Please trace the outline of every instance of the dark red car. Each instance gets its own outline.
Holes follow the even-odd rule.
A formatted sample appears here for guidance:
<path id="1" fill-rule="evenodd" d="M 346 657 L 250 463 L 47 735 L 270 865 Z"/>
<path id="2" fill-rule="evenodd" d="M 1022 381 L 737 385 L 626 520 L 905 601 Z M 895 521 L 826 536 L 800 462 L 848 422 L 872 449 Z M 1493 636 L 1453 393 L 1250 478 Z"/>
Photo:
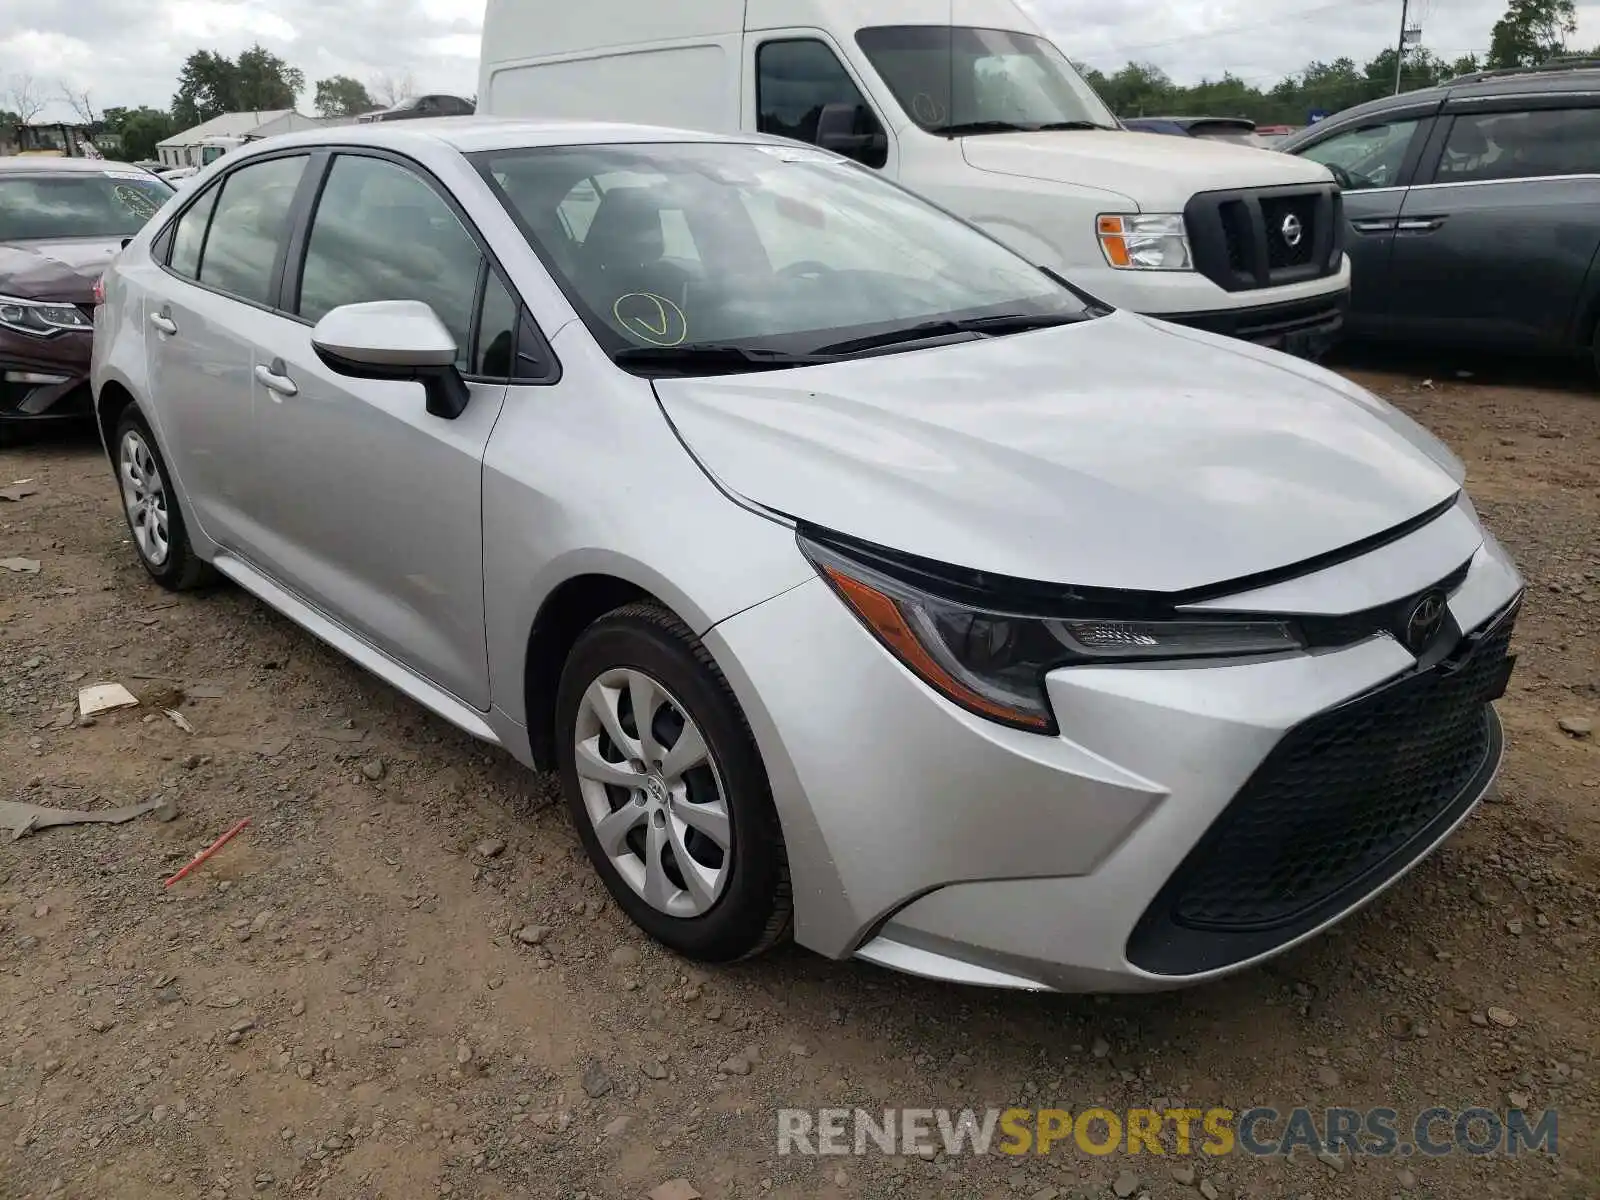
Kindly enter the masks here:
<path id="1" fill-rule="evenodd" d="M 175 191 L 170 185 L 140 168 L 101 160 L 20 156 L 0 159 L 0 442 L 19 422 L 90 416 L 91 401 L 87 380 L 92 346 L 94 287 L 107 263 Z"/>

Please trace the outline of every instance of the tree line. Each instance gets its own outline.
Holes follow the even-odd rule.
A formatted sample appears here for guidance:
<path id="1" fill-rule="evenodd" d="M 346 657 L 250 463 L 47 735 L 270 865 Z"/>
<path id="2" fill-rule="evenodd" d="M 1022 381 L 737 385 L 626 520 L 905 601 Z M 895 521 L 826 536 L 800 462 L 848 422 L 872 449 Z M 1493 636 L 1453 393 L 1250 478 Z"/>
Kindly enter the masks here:
<path id="1" fill-rule="evenodd" d="M 1362 65 L 1348 57 L 1308 63 L 1303 69 L 1263 88 L 1230 73 L 1189 86 L 1174 83 L 1158 66 L 1133 62 L 1110 74 L 1079 65 L 1086 78 L 1119 116 L 1209 116 L 1246 117 L 1260 124 L 1304 124 L 1315 111 L 1331 113 L 1395 92 L 1397 48 L 1390 46 Z M 1405 91 L 1434 86 L 1455 77 L 1480 71 L 1538 65 L 1573 53 L 1566 43 L 1578 28 L 1574 0 L 1510 0 L 1506 12 L 1492 29 L 1486 55 L 1467 55 L 1448 62 L 1422 47 L 1406 49 L 1400 76 L 1400 89 Z M 1263 34 L 1270 27 L 1271 15 L 1263 16 Z"/>
<path id="2" fill-rule="evenodd" d="M 227 112 L 293 109 L 306 85 L 305 73 L 258 44 L 231 59 L 213 50 L 196 50 L 184 62 L 178 76 L 177 89 L 168 108 L 97 106 L 90 90 L 74 88 L 63 82 L 53 92 L 30 75 L 13 75 L 0 92 L 0 129 L 35 121 L 52 101 L 61 101 L 94 136 L 110 134 L 118 156 L 129 162 L 156 158 L 157 143 Z M 349 117 L 398 104 L 416 95 L 415 79 L 408 72 L 379 74 L 363 82 L 345 74 L 315 81 L 313 107 L 317 116 L 328 118 Z"/>
<path id="3" fill-rule="evenodd" d="M 90 92 L 63 85 L 52 95 L 30 76 L 14 76 L 0 95 L 0 129 L 35 120 L 51 100 L 60 98 L 91 131 L 116 134 L 122 158 L 131 161 L 154 158 L 157 142 L 226 112 L 294 108 L 306 84 L 304 72 L 257 44 L 232 59 L 212 50 L 197 50 L 184 61 L 169 109 L 95 106 Z M 1084 75 L 1118 115 L 1196 115 L 1248 117 L 1260 124 L 1302 124 L 1313 111 L 1333 112 L 1389 94 L 1395 89 L 1397 48 L 1390 47 L 1362 65 L 1349 57 L 1313 62 L 1265 89 L 1230 73 L 1190 86 L 1179 85 L 1153 64 L 1131 62 L 1111 75 L 1081 66 Z M 1506 12 L 1493 27 L 1486 56 L 1469 55 L 1447 63 L 1423 47 L 1406 50 L 1399 74 L 1402 91 L 1426 87 L 1479 70 L 1537 65 L 1570 54 L 1567 42 L 1577 29 L 1575 0 L 1509 0 Z M 365 82 L 339 74 L 314 82 L 314 111 L 321 117 L 348 117 L 399 103 L 416 94 L 412 76 L 384 74 Z"/>

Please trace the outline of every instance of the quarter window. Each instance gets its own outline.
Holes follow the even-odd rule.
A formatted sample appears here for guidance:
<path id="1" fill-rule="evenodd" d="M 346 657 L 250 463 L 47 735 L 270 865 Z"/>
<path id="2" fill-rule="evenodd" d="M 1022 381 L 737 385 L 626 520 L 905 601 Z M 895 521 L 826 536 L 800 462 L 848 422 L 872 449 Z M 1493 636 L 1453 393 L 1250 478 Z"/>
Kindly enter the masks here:
<path id="1" fill-rule="evenodd" d="M 516 356 L 519 306 L 498 276 L 491 271 L 487 276 L 479 319 L 478 340 L 471 371 L 473 375 L 493 379 L 507 379 L 512 375 Z"/>
<path id="2" fill-rule="evenodd" d="M 268 305 L 274 303 L 278 252 L 288 227 L 291 207 L 308 158 L 298 155 L 251 164 L 230 173 L 223 182 L 198 265 L 199 282 L 245 300 Z"/>
<path id="3" fill-rule="evenodd" d="M 1301 156 L 1329 167 L 1346 191 L 1397 186 L 1407 150 L 1420 122 L 1411 119 L 1366 125 L 1336 134 L 1301 151 Z"/>
<path id="4" fill-rule="evenodd" d="M 304 319 L 315 322 L 332 309 L 347 304 L 386 300 L 414 300 L 428 303 L 455 338 L 460 370 L 471 370 L 471 329 L 483 256 L 474 240 L 438 193 L 413 171 L 387 160 L 342 154 L 332 163 L 312 225 L 303 268 L 297 310 Z"/>
<path id="5" fill-rule="evenodd" d="M 887 138 L 881 123 L 834 52 L 819 40 L 772 41 L 761 46 L 757 55 L 757 99 L 760 132 L 803 141 L 855 159 L 871 167 L 880 168 L 887 162 Z"/>
<path id="6" fill-rule="evenodd" d="M 1552 109 L 1521 112 L 1457 115 L 1451 128 L 1435 177 L 1441 182 L 1461 182 L 1600 173 L 1600 109 Z"/>
<path id="7" fill-rule="evenodd" d="M 219 193 L 218 187 L 211 187 L 177 220 L 174 229 L 169 267 L 176 273 L 190 279 L 198 278 L 203 246 L 209 221 Z"/>

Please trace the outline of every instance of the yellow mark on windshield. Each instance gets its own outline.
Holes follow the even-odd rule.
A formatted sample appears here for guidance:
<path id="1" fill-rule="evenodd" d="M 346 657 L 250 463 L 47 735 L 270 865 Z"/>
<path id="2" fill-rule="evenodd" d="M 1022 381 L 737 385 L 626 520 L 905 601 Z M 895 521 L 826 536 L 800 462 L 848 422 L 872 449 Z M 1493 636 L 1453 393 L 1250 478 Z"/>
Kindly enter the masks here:
<path id="1" fill-rule="evenodd" d="M 622 329 L 641 340 L 657 346 L 670 347 L 682 344 L 688 336 L 687 318 L 682 309 L 668 298 L 652 293 L 628 293 L 618 298 L 613 307 L 613 315 Z"/>

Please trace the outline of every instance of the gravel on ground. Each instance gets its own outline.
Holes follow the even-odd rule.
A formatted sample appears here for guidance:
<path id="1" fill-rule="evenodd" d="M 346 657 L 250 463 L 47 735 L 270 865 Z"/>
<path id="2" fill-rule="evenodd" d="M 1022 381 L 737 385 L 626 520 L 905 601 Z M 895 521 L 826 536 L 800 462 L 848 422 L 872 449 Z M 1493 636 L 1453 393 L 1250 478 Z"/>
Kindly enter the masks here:
<path id="1" fill-rule="evenodd" d="M 1521 665 L 1502 707 L 1510 752 L 1499 795 L 1432 859 L 1353 920 L 1265 967 L 1196 991 L 1141 998 L 1027 996 L 944 987 L 790 949 L 734 969 L 698 970 L 642 938 L 600 888 L 558 803 L 555 785 L 451 729 L 235 588 L 170 597 L 137 566 L 103 456 L 89 439 L 49 437 L 1 453 L 0 538 L 0 800 L 92 809 L 165 801 L 130 824 L 58 827 L 0 843 L 0 1198 L 531 1197 L 629 1200 L 756 1197 L 1237 1197 L 1363 1200 L 1600 1196 L 1600 737 L 1600 394 L 1584 381 L 1539 387 L 1351 369 L 1447 440 L 1466 462 L 1481 514 L 1522 565 L 1531 587 L 1515 642 Z M 1560 1157 L 1318 1158 L 1099 1157 L 1061 1146 L 1049 1156 L 779 1156 L 778 1108 L 1255 1106 L 1559 1109 Z M 140 705 L 81 720 L 73 707 L 80 687 L 122 682 Z M 179 885 L 162 882 L 245 817 L 250 826 Z"/>

